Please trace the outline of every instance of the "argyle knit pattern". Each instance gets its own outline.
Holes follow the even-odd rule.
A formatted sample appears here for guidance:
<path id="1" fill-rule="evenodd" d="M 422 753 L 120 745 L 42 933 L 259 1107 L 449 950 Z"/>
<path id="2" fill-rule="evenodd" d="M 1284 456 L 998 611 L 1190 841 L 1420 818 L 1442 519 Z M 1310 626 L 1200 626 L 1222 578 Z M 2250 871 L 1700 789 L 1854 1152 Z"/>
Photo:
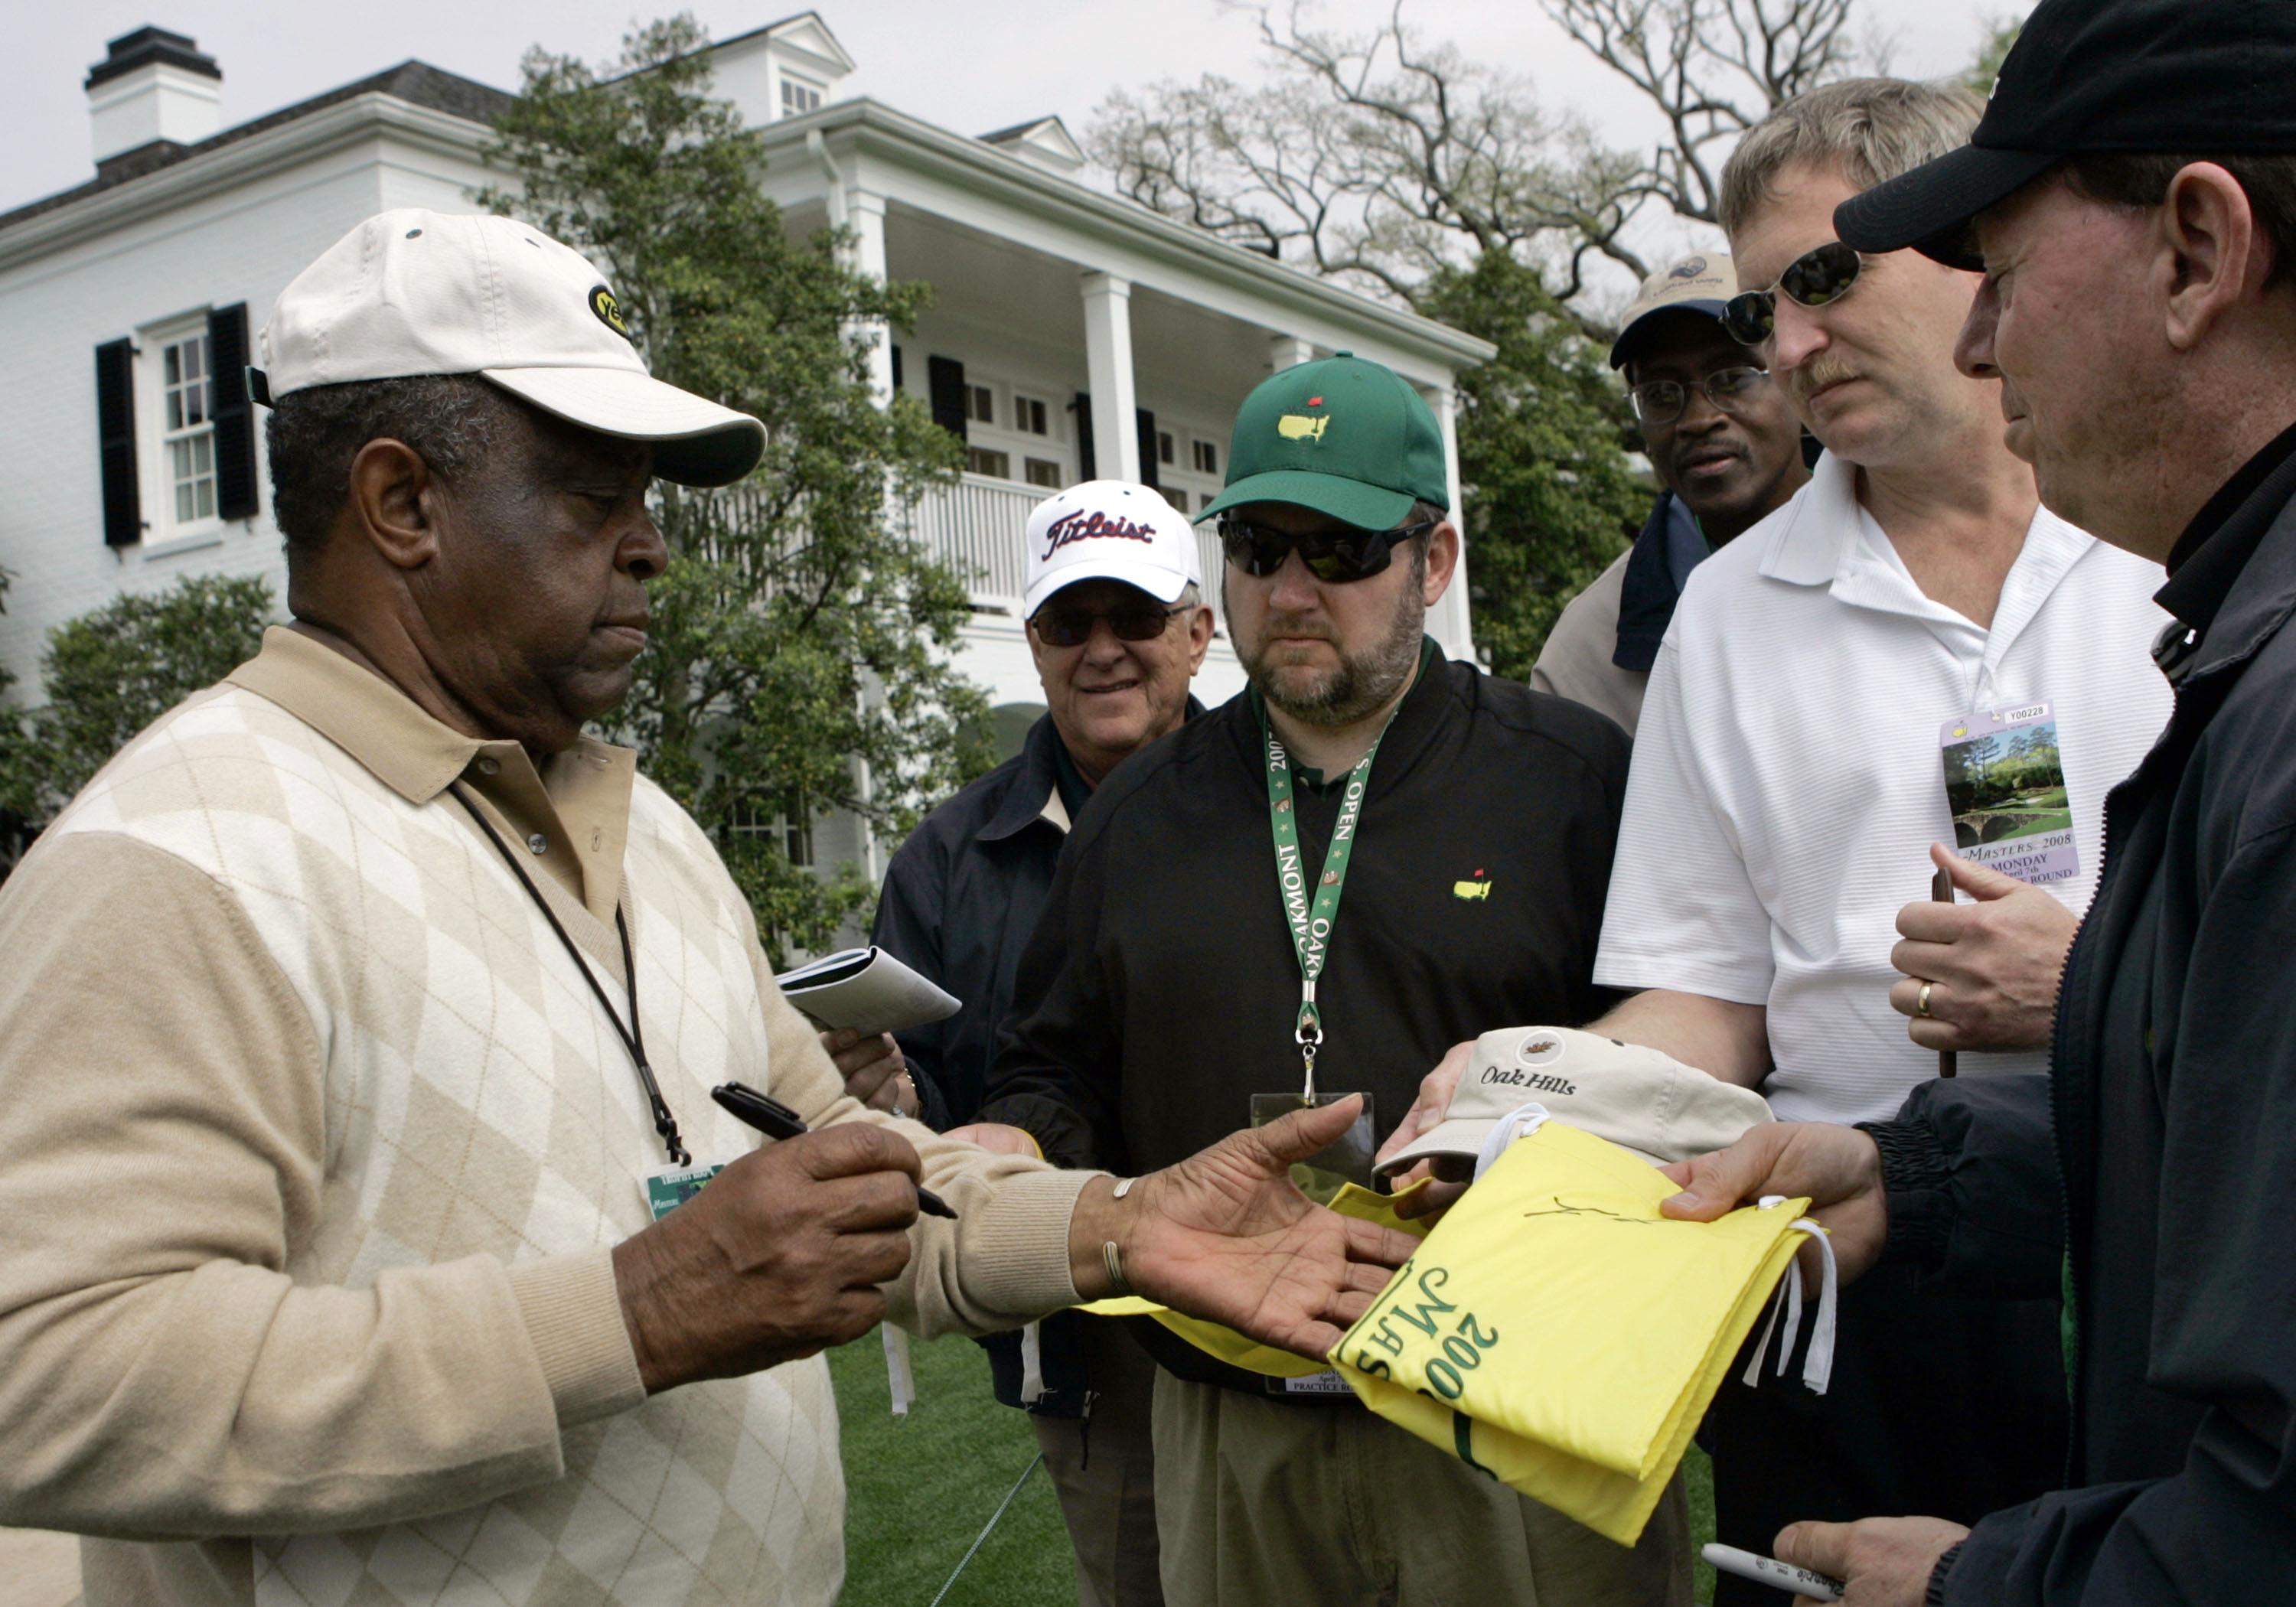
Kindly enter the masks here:
<path id="1" fill-rule="evenodd" d="M 52 832 L 118 834 L 183 859 L 228 890 L 308 1015 L 321 1051 L 325 1142 L 323 1205 L 314 1229 L 291 1244 L 285 1271 L 298 1284 L 371 1288 L 385 1273 L 488 1255 L 511 1266 L 613 1244 L 648 1225 L 642 1178 L 664 1161 L 627 1051 L 532 900 L 450 798 L 416 806 L 283 708 L 227 685 L 190 701 L 143 735 L 75 802 Z M 824 1361 L 817 1357 L 742 1379 L 686 1386 L 563 1431 L 564 1478 L 465 1510 L 361 1530 L 164 1544 L 87 1540 L 88 1578 L 144 1578 L 168 1601 L 221 1599 L 217 1581 L 241 1581 L 262 1607 L 365 1607 L 370 1603 L 827 1603 L 842 1583 L 842 1489 L 834 1408 Z M 709 1087 L 729 1078 L 770 1086 L 751 916 L 704 836 L 663 791 L 640 778 L 632 802 L 623 890 L 651 1062 L 698 1160 L 730 1160 L 755 1141 L 709 1101 Z M 569 897 L 555 905 L 611 998 L 623 998 L 621 955 L 615 936 Z"/>

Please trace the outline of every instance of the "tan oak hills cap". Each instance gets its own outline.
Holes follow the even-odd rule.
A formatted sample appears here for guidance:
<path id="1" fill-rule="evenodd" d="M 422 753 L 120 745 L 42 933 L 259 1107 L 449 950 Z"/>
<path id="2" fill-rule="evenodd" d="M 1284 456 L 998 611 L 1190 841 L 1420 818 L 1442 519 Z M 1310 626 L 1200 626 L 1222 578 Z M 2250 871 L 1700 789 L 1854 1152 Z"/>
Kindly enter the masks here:
<path id="1" fill-rule="evenodd" d="M 673 482 L 700 486 L 726 485 L 745 476 L 761 457 L 766 438 L 761 422 L 651 377 L 604 275 L 581 253 L 512 218 L 399 208 L 361 222 L 289 283 L 276 302 L 260 340 L 268 396 L 275 399 L 313 386 L 433 375 L 477 374 L 553 415 L 606 435 L 654 443 L 654 473 Z"/>
<path id="2" fill-rule="evenodd" d="M 1666 1164 L 1728 1147 L 1752 1127 L 1775 1119 L 1766 1101 L 1752 1090 L 1723 1081 L 1657 1051 L 1576 1029 L 1530 1026 L 1483 1033 L 1439 1124 L 1379 1166 L 1382 1172 L 1393 1172 L 1430 1156 L 1475 1158 L 1496 1123 L 1528 1103 L 1543 1104 L 1553 1119 L 1612 1143 L 1655 1164 Z"/>

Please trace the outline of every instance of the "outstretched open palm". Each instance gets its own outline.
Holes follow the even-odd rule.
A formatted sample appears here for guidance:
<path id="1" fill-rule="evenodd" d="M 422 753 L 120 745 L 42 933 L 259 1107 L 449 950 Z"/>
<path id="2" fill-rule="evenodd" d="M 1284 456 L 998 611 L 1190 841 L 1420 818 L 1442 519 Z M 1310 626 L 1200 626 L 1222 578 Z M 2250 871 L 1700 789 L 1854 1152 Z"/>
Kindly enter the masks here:
<path id="1" fill-rule="evenodd" d="M 1321 1359 L 1417 1247 L 1411 1236 L 1338 1214 L 1310 1201 L 1292 1182 L 1289 1169 L 1342 1136 L 1355 1119 L 1361 1102 L 1352 1098 L 1327 1107 L 1294 1112 L 1264 1127 L 1238 1133 L 1170 1168 L 1143 1177 L 1137 1185 L 1139 1209 L 1122 1248 L 1128 1280 L 1141 1294 L 1191 1316 L 1218 1322 L 1265 1343 Z"/>

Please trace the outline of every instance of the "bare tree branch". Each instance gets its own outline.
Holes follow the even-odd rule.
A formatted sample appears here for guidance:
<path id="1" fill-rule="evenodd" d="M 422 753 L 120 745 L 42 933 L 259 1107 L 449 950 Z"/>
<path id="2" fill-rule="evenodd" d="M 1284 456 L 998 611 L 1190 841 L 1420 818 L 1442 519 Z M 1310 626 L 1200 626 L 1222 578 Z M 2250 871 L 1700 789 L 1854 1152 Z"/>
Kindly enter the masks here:
<path id="1" fill-rule="evenodd" d="M 1683 217 L 1716 222 L 1720 158 L 1735 138 L 1780 103 L 1851 70 L 1859 56 L 1847 32 L 1855 0 L 1539 0 L 1545 11 L 1577 41 L 1638 90 L 1666 119 L 1668 135 L 1652 152 L 1641 175 L 1640 193 L 1655 196 Z"/>

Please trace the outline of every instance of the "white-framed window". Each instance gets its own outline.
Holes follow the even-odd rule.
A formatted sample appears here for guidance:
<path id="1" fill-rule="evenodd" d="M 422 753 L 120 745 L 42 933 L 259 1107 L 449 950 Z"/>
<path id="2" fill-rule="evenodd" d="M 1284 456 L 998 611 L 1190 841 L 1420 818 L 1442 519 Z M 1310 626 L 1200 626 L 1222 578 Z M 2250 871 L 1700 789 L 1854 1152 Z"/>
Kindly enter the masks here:
<path id="1" fill-rule="evenodd" d="M 213 351 L 208 316 L 204 313 L 145 327 L 138 336 L 135 382 L 145 541 L 156 545 L 186 535 L 205 534 L 220 529 L 214 416 L 215 397 Z"/>
<path id="2" fill-rule="evenodd" d="M 780 81 L 780 94 L 782 114 L 784 118 L 802 115 L 818 109 L 822 102 L 822 91 L 819 86 L 783 73 Z"/>
<path id="3" fill-rule="evenodd" d="M 967 468 L 972 473 L 988 477 L 1008 480 L 1012 478 L 1010 455 L 1003 451 L 972 446 L 967 450 Z"/>
<path id="4" fill-rule="evenodd" d="M 1032 486 L 1056 491 L 1063 488 L 1065 479 L 1062 465 L 1057 462 L 1029 456 L 1024 463 L 1025 479 Z"/>
<path id="5" fill-rule="evenodd" d="M 991 425 L 996 425 L 995 394 L 991 387 L 982 385 L 969 384 L 965 387 L 967 416 L 971 422 Z"/>
<path id="6" fill-rule="evenodd" d="M 1184 514 L 1189 511 L 1189 493 L 1184 488 L 1174 487 L 1164 487 L 1160 488 L 1163 496 L 1176 510 Z"/>
<path id="7" fill-rule="evenodd" d="M 1043 399 L 1016 394 L 1014 398 L 1014 428 L 1019 431 L 1041 437 L 1048 437 L 1050 433 L 1050 409 Z"/>
<path id="8" fill-rule="evenodd" d="M 1201 439 L 1192 440 L 1192 463 L 1194 472 L 1208 476 L 1216 476 L 1218 472 L 1218 449 L 1214 442 Z"/>
<path id="9" fill-rule="evenodd" d="M 1176 440 L 1173 432 L 1160 430 L 1156 432 L 1157 455 L 1159 464 L 1176 465 Z"/>

